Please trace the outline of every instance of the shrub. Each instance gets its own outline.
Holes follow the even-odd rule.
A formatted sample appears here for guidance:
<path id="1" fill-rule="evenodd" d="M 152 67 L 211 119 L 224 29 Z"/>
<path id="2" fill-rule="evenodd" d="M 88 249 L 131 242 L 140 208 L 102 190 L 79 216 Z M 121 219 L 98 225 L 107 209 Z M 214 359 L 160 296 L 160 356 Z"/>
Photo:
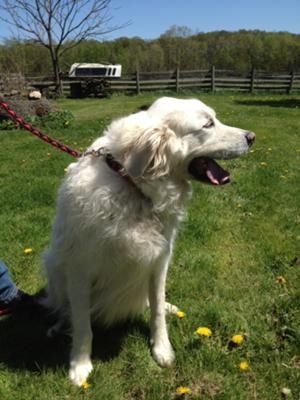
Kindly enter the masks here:
<path id="1" fill-rule="evenodd" d="M 10 119 L 7 117 L 1 117 L 0 115 L 0 130 L 12 130 L 17 128 L 16 124 Z"/>
<path id="2" fill-rule="evenodd" d="M 74 118 L 73 114 L 69 111 L 65 110 L 59 110 L 61 111 L 57 111 L 40 116 L 35 118 L 36 122 L 41 126 L 44 126 L 52 128 L 67 128 L 74 119 Z"/>
<path id="3" fill-rule="evenodd" d="M 48 127 L 52 129 L 62 129 L 68 128 L 70 124 L 74 119 L 73 114 L 69 111 L 63 110 L 59 110 L 61 111 L 56 111 L 48 113 L 40 113 L 40 115 L 28 115 L 24 117 L 25 122 L 31 124 L 35 127 Z M 10 119 L 4 116 L 0 116 L 0 130 L 9 130 L 18 129 L 19 126 Z"/>

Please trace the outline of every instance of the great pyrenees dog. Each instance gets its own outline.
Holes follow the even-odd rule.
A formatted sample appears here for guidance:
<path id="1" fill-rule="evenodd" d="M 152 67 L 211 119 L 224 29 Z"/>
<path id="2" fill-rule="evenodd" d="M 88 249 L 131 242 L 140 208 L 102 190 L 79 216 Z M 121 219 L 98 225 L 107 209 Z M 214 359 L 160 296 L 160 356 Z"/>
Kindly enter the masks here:
<path id="1" fill-rule="evenodd" d="M 134 316 L 149 305 L 151 313 L 150 329 L 152 352 L 154 358 L 161 367 L 169 367 L 174 359 L 174 353 L 168 337 L 165 315 L 167 310 L 175 311 L 176 307 L 165 302 L 165 282 L 178 226 L 184 216 L 186 202 L 191 195 L 191 179 L 216 186 L 229 183 L 229 174 L 214 160 L 238 157 L 247 152 L 256 137 L 253 132 L 224 125 L 217 119 L 214 111 L 199 100 L 162 97 L 155 101 L 150 108 L 112 122 L 101 137 L 95 141 L 83 156 L 70 166 L 58 194 L 56 215 L 50 245 L 44 256 L 45 269 L 48 279 L 46 305 L 60 314 L 60 319 L 51 332 L 58 330 L 64 321 L 71 323 L 72 343 L 69 377 L 76 386 L 83 385 L 92 369 L 91 357 L 92 337 L 91 321 L 98 321 L 107 326 Z"/>

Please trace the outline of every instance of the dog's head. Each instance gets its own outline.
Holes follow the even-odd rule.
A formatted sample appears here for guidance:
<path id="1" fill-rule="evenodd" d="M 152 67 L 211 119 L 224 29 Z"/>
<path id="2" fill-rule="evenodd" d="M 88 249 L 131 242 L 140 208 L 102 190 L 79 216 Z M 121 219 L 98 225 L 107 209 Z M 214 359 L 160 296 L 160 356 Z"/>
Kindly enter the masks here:
<path id="1" fill-rule="evenodd" d="M 235 158 L 247 152 L 255 138 L 255 134 L 245 130 L 224 125 L 217 119 L 214 111 L 199 100 L 194 99 L 184 100 L 164 97 L 157 100 L 147 111 L 143 111 L 113 122 L 107 133 L 112 154 L 121 161 L 128 172 L 133 178 L 144 177 L 152 179 L 168 175 L 182 179 L 194 179 L 216 185 L 226 184 L 229 180 L 229 173 L 220 167 L 215 160 Z"/>

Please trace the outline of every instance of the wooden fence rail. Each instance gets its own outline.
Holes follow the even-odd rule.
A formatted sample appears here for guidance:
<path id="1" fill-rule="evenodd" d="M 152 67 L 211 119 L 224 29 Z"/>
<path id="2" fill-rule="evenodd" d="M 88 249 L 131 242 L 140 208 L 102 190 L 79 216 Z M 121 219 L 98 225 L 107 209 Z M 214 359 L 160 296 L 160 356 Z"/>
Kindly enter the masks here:
<path id="1" fill-rule="evenodd" d="M 137 71 L 133 74 L 125 76 L 120 79 L 109 81 L 110 86 L 109 90 L 113 92 L 132 92 L 139 93 L 145 91 L 159 91 L 170 90 L 178 92 L 185 89 L 201 91 L 209 91 L 214 92 L 218 91 L 259 92 L 264 92 L 295 93 L 300 92 L 300 72 L 280 73 L 269 73 L 262 71 L 254 70 L 244 73 L 238 73 L 234 71 L 226 70 L 220 70 L 213 67 L 208 70 L 196 70 L 186 71 L 177 69 L 172 71 L 154 72 L 147 72 Z M 54 88 L 53 78 L 49 77 L 26 77 L 26 87 L 50 90 Z M 63 93 L 67 96 L 73 95 L 77 93 L 80 95 L 80 87 L 85 85 L 85 81 L 71 80 L 67 79 L 63 81 Z M 1 78 L 1 70 L 0 72 L 0 92 L 6 91 Z M 73 90 L 76 85 L 77 90 Z"/>
<path id="2" fill-rule="evenodd" d="M 252 70 L 250 73 L 238 74 L 234 71 L 224 70 L 218 70 L 213 67 L 209 70 L 179 71 L 160 72 L 146 73 L 138 72 L 133 76 L 128 76 L 119 80 L 110 82 L 112 91 L 134 91 L 138 93 L 149 90 L 172 90 L 179 91 L 185 89 L 208 91 L 216 92 L 230 90 L 228 91 L 250 92 L 250 93 L 268 91 L 289 93 L 296 92 L 300 92 L 300 72 L 282 73 L 277 73 L 269 74 L 265 72 Z"/>

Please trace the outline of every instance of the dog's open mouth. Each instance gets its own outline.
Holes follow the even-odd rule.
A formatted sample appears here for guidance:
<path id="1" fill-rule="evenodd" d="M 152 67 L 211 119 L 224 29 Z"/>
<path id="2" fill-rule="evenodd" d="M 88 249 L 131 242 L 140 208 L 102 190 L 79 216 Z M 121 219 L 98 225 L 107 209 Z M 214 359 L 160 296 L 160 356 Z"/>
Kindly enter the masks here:
<path id="1" fill-rule="evenodd" d="M 212 159 L 207 157 L 199 157 L 193 159 L 190 163 L 188 168 L 189 172 L 193 177 L 195 179 L 201 181 L 205 183 L 216 185 L 222 185 L 230 182 L 230 174 L 226 171 Z"/>

